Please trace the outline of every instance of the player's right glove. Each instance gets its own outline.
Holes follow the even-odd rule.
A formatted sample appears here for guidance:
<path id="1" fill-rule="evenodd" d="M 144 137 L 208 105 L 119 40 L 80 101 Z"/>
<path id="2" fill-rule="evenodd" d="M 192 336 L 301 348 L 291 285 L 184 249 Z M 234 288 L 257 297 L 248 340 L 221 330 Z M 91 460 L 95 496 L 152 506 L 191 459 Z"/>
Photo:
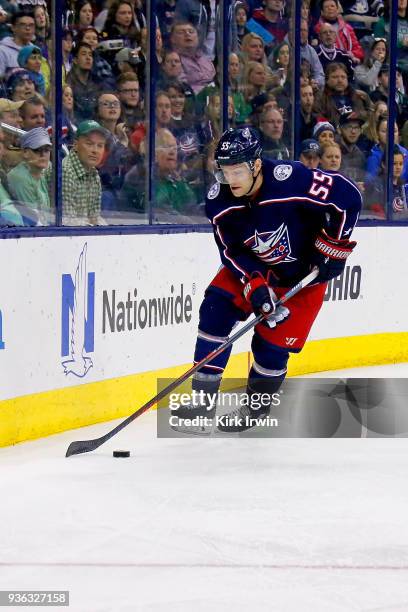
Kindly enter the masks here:
<path id="1" fill-rule="evenodd" d="M 256 315 L 263 314 L 265 321 L 263 322 L 271 328 L 275 327 L 279 323 L 286 319 L 290 313 L 289 309 L 283 306 L 276 306 L 278 299 L 271 287 L 260 273 L 254 273 L 246 284 L 243 293 L 247 302 L 250 303 Z"/>
<path id="2" fill-rule="evenodd" d="M 347 239 L 332 239 L 323 229 L 314 242 L 315 251 L 312 257 L 313 263 L 319 267 L 319 274 L 316 278 L 316 282 L 326 282 L 336 277 L 342 273 L 344 269 L 347 257 L 351 254 L 356 245 L 356 241 L 351 241 Z"/>

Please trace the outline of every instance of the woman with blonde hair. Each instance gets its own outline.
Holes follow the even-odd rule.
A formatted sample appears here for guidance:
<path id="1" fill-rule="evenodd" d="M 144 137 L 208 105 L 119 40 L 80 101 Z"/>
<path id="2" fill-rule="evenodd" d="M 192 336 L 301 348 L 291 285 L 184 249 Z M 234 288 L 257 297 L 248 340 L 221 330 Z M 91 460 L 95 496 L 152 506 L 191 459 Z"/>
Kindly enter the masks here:
<path id="1" fill-rule="evenodd" d="M 383 100 L 379 100 L 375 102 L 373 112 L 369 114 L 367 122 L 363 125 L 362 130 L 362 134 L 370 141 L 374 144 L 378 144 L 379 140 L 377 128 L 377 125 L 380 117 L 387 117 L 388 113 L 388 106 Z"/>
<path id="2" fill-rule="evenodd" d="M 249 61 L 253 61 L 258 62 L 262 64 L 267 65 L 267 61 L 265 52 L 265 48 L 263 39 L 258 35 L 252 32 L 250 32 L 243 37 L 241 45 L 241 50 L 240 54 L 242 58 L 244 65 Z"/>
<path id="3" fill-rule="evenodd" d="M 246 102 L 250 102 L 254 97 L 266 92 L 270 83 L 270 76 L 269 69 L 261 63 L 254 61 L 248 61 L 244 68 L 243 87 L 244 95 Z"/>
<path id="4" fill-rule="evenodd" d="M 338 172 L 340 168 L 342 160 L 341 147 L 335 142 L 324 144 L 321 148 L 321 155 L 320 168 L 326 171 Z"/>

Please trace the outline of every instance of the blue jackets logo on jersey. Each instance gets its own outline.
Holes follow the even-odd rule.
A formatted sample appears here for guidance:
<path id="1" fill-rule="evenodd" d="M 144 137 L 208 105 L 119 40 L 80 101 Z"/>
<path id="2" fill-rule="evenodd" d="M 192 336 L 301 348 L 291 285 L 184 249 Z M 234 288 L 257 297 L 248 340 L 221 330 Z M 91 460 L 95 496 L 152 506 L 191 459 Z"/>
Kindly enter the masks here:
<path id="1" fill-rule="evenodd" d="M 296 258 L 291 257 L 291 248 L 287 226 L 282 224 L 276 231 L 264 232 L 259 233 L 255 230 L 255 235 L 248 239 L 246 243 L 257 256 L 260 259 L 264 262 L 273 264 L 286 262 L 285 263 L 296 261 Z"/>

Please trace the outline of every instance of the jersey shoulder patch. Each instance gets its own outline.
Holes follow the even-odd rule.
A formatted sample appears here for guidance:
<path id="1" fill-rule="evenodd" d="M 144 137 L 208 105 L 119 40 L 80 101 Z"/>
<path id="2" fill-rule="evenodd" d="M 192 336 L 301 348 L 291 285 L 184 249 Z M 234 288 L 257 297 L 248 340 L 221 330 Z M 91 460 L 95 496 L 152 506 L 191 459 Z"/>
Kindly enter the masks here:
<path id="1" fill-rule="evenodd" d="M 291 175 L 293 171 L 293 169 L 292 165 L 286 164 L 280 164 L 276 166 L 275 167 L 273 173 L 275 179 L 279 181 L 284 181 L 288 179 Z"/>
<path id="2" fill-rule="evenodd" d="M 214 183 L 208 192 L 207 197 L 209 199 L 214 199 L 219 195 L 220 191 L 220 184 L 221 183 L 218 182 Z"/>

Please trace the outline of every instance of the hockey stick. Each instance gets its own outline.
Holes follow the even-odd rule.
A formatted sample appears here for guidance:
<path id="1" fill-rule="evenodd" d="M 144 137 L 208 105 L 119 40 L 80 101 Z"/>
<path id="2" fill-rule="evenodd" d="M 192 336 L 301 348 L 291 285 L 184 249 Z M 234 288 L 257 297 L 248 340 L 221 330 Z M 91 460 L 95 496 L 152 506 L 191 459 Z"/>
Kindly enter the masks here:
<path id="1" fill-rule="evenodd" d="M 85 441 L 75 441 L 70 444 L 66 453 L 66 457 L 73 455 L 89 452 L 96 449 L 114 436 L 133 421 L 162 399 L 186 380 L 195 372 L 219 355 L 247 332 L 258 324 L 263 318 L 263 314 L 261 314 L 252 319 L 238 331 L 221 345 L 179 377 L 162 390 L 154 397 L 119 424 L 113 429 L 99 438 Z M 283 304 L 314 280 L 318 274 L 318 269 L 314 268 L 309 274 L 279 299 L 276 305 L 278 306 Z"/>

